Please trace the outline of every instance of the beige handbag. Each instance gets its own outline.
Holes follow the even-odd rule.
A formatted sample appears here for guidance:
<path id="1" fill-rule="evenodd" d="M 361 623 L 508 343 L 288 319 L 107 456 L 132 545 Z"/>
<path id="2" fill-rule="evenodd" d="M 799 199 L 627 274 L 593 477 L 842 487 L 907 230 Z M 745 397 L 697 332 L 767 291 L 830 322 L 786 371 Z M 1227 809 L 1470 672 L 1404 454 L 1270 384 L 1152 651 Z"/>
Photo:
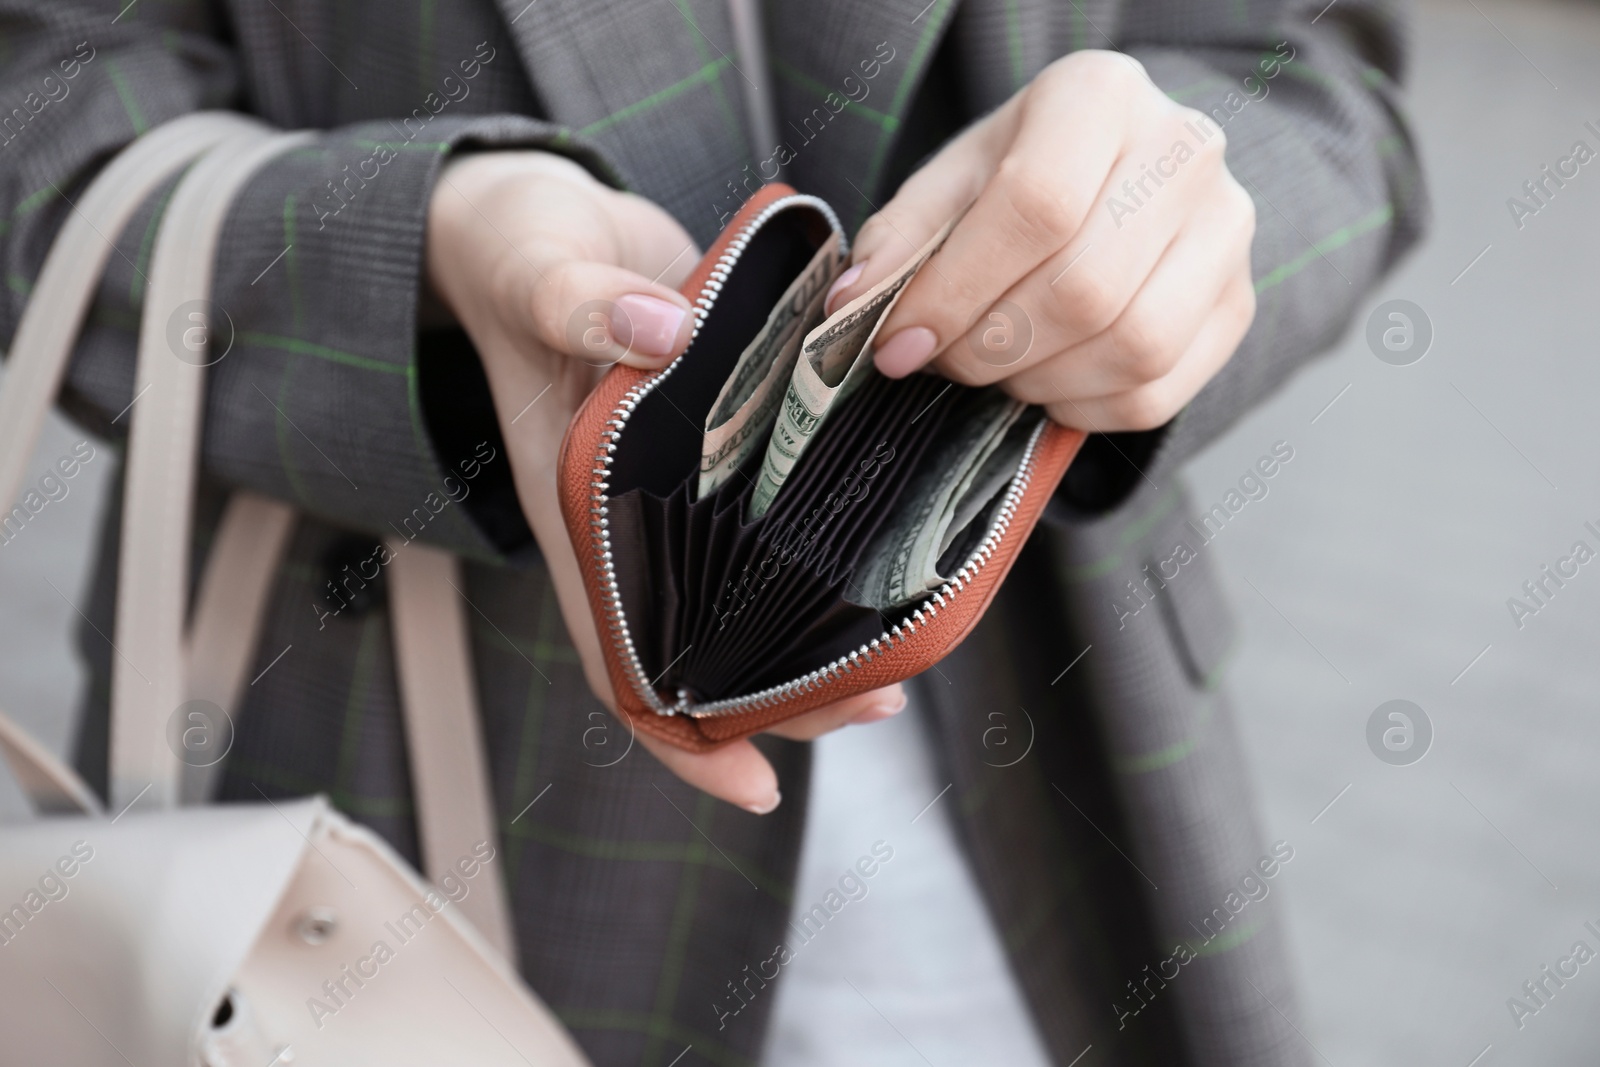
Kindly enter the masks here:
<path id="1" fill-rule="evenodd" d="M 276 133 L 236 114 L 202 112 L 148 132 L 111 162 L 83 194 L 51 250 L 13 342 L 0 402 L 0 500 L 13 500 L 115 236 L 150 192 L 186 166 L 157 239 L 146 288 L 129 444 L 116 618 L 108 814 L 76 774 L 0 714 L 0 746 L 38 818 L 0 827 L 0 1059 L 7 1063 L 213 1067 L 461 1063 L 579 1067 L 587 1062 L 568 1034 L 517 976 L 462 608 L 452 586 L 455 560 L 421 544 L 391 543 L 390 604 L 427 885 L 379 838 L 333 811 L 326 799 L 182 807 L 207 798 L 215 769 L 187 766 L 168 737 L 169 721 L 185 702 L 204 699 L 236 714 L 270 584 L 294 521 L 284 504 L 241 491 L 231 500 L 193 598 L 186 585 L 206 361 L 211 265 L 228 204 L 254 171 L 307 136 Z"/>

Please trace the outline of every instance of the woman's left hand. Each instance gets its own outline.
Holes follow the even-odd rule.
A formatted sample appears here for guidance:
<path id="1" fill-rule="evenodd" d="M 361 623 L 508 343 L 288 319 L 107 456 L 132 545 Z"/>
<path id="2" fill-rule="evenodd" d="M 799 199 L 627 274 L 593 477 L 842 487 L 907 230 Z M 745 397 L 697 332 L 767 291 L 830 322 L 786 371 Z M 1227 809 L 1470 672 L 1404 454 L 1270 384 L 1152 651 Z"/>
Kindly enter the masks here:
<path id="1" fill-rule="evenodd" d="M 1043 406 L 1057 423 L 1090 431 L 1145 430 L 1165 424 L 1222 368 L 1243 337 L 1256 309 L 1249 258 L 1256 216 L 1252 199 L 1225 166 L 1223 131 L 1205 115 L 1167 99 L 1135 60 L 1119 53 L 1082 51 L 1052 64 L 1002 107 L 964 132 L 909 179 L 891 201 L 865 224 L 856 242 L 854 266 L 830 297 L 830 311 L 890 274 L 953 218 L 966 212 L 941 249 L 908 287 L 881 330 L 876 363 L 884 374 L 898 378 L 928 365 L 964 385 L 999 383 L 1013 397 Z"/>

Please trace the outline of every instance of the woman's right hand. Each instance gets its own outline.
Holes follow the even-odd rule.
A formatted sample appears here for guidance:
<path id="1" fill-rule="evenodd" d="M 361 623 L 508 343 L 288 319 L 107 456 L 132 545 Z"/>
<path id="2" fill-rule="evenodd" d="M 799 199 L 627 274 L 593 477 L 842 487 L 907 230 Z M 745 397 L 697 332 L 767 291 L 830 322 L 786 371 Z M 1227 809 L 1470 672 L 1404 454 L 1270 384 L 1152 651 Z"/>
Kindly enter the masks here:
<path id="1" fill-rule="evenodd" d="M 615 707 L 595 627 L 557 499 L 557 456 L 567 425 L 608 367 L 616 363 L 650 370 L 667 364 L 686 348 L 694 324 L 689 302 L 675 290 L 694 269 L 700 252 L 684 229 L 660 207 L 638 196 L 609 189 L 571 160 L 538 151 L 505 151 L 463 155 L 446 164 L 430 202 L 426 251 L 428 283 L 473 340 L 488 379 L 522 509 L 546 560 L 567 627 L 593 691 L 610 709 Z M 641 734 L 639 741 L 680 778 L 713 795 L 758 813 L 770 812 L 780 800 L 774 769 L 748 740 L 704 754 L 687 753 Z M 809 739 L 846 724 L 884 719 L 905 705 L 899 685 L 865 693 L 790 721 L 770 732 L 795 739 Z"/>

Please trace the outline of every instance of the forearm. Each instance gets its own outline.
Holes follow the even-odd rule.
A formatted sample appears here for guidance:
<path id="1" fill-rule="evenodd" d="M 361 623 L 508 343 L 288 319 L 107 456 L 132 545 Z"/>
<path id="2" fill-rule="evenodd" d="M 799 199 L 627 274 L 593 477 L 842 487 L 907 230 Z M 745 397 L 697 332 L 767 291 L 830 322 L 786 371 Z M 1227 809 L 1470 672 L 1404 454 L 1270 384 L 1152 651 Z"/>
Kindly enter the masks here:
<path id="1" fill-rule="evenodd" d="M 512 548 L 529 539 L 515 506 L 490 509 L 510 522 L 480 523 L 482 501 L 509 493 L 511 481 L 476 354 L 455 335 L 418 332 L 428 203 L 444 157 L 461 146 L 549 147 L 563 139 L 557 126 L 514 115 L 430 115 L 379 120 L 324 131 L 309 145 L 273 161 L 250 181 L 231 208 L 216 265 L 212 343 L 226 351 L 210 370 L 201 462 L 209 479 L 283 498 L 320 518 L 377 536 L 422 537 L 481 555 Z M 13 207 L 0 246 L 9 285 L 0 306 L 0 328 L 13 331 L 49 244 L 97 166 L 145 130 L 186 112 L 232 102 L 232 62 L 195 13 L 169 8 L 173 25 L 118 27 L 68 6 L 30 5 L 0 20 L 15 47 L 0 80 L 0 99 L 24 100 L 36 82 L 46 103 L 0 147 L 0 192 Z M 118 437 L 138 414 L 132 382 L 148 260 L 172 184 L 152 196 L 122 233 L 105 235 L 116 244 L 69 371 L 64 400 L 73 414 L 101 433 Z M 603 175 L 606 166 L 571 145 L 565 147 Z"/>

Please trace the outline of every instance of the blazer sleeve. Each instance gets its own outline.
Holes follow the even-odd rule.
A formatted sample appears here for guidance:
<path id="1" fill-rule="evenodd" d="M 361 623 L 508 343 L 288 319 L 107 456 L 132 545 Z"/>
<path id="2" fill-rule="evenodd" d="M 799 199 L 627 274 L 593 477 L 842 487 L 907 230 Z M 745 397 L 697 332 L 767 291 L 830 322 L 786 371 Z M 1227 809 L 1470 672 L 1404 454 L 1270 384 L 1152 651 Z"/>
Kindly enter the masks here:
<path id="1" fill-rule="evenodd" d="M 419 331 L 426 211 L 438 172 L 450 153 L 466 147 L 527 147 L 560 150 L 607 178 L 608 166 L 555 125 L 515 114 L 442 114 L 422 124 L 372 121 L 321 131 L 309 145 L 277 158 L 256 174 L 238 196 L 225 225 L 214 273 L 212 343 L 231 345 L 210 371 L 201 460 L 207 480 L 280 497 L 319 519 L 376 537 L 419 536 L 473 556 L 494 557 L 529 541 L 512 493 L 507 461 L 476 358 L 460 333 Z M 149 128 L 198 108 L 246 108 L 235 56 L 209 2 L 167 0 L 133 18 L 112 22 L 120 6 L 55 0 L 0 0 L 0 101 L 20 101 L 28 113 L 0 117 L 0 246 L 6 285 L 0 297 L 0 334 L 12 336 L 44 256 L 77 196 L 106 160 Z M 145 269 L 173 180 L 147 202 L 122 234 L 106 234 L 117 246 L 71 364 L 62 405 L 90 430 L 117 439 L 139 412 L 132 390 Z M 476 519 L 484 512 L 502 515 L 501 530 Z M 502 507 L 484 509 L 479 502 L 498 493 Z M 468 507 L 445 506 L 472 493 Z M 431 431 L 449 421 L 442 439 Z"/>
<path id="2" fill-rule="evenodd" d="M 1153 432 L 1093 435 L 1062 485 L 1055 514 L 1092 516 L 1116 507 L 1147 479 L 1162 485 L 1181 464 L 1282 383 L 1293 370 L 1335 343 L 1370 290 L 1421 235 L 1427 210 L 1416 150 L 1396 97 L 1405 66 L 1406 24 L 1400 4 L 1359 0 L 1240 4 L 1230 0 L 1152 0 L 1128 5 L 1118 45 L 1139 59 L 1168 96 L 1207 115 L 1202 131 L 1220 127 L 1226 137 L 1226 164 L 1255 201 L 1258 222 L 1251 260 L 1258 306 L 1255 320 L 1232 359 L 1174 420 Z"/>

